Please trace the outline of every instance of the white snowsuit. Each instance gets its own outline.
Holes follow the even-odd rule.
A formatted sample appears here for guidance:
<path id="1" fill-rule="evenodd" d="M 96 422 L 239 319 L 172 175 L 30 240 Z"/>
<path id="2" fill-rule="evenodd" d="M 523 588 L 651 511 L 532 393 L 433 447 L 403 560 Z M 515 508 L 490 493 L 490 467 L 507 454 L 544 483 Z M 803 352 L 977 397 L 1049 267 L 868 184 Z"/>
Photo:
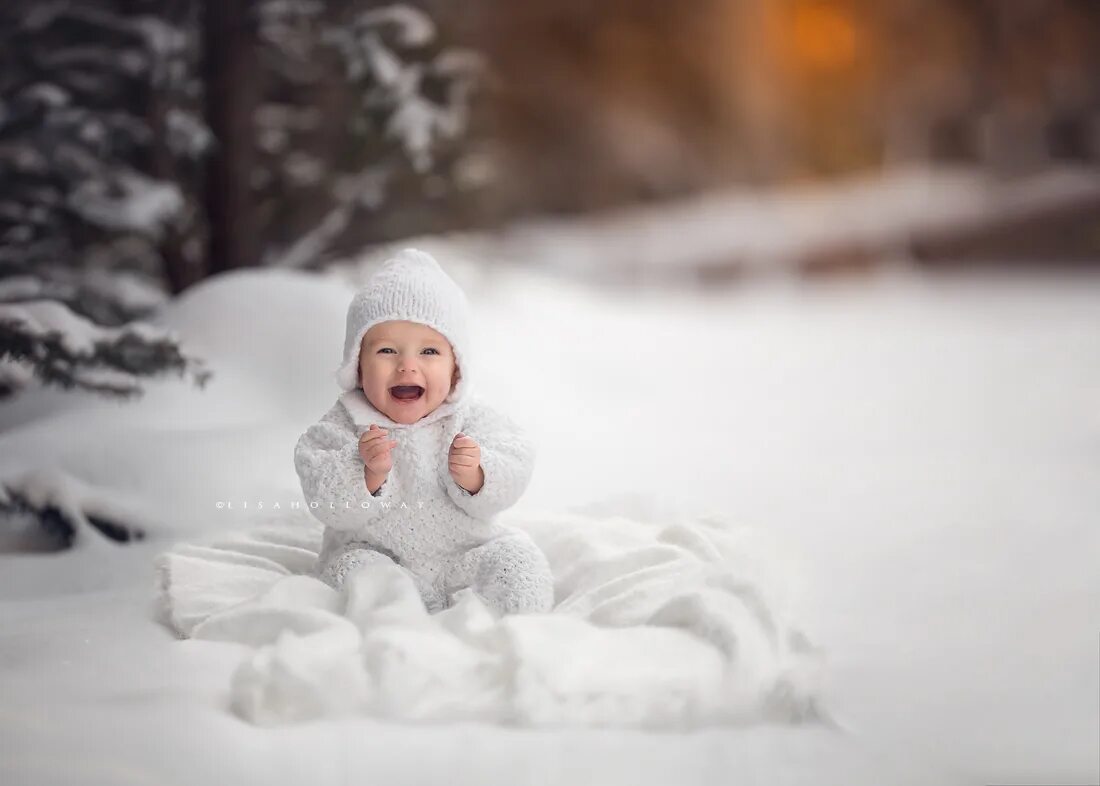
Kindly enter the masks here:
<path id="1" fill-rule="evenodd" d="M 445 403 L 413 425 L 397 424 L 372 406 L 360 388 L 343 393 L 335 405 L 300 437 L 295 450 L 295 465 L 312 512 L 326 526 L 317 571 L 320 578 L 337 587 L 349 570 L 378 561 L 391 561 L 410 570 L 430 611 L 446 608 L 454 591 L 469 586 L 497 613 L 549 611 L 553 603 L 553 581 L 546 558 L 526 534 L 495 523 L 492 517 L 515 503 L 526 488 L 533 470 L 534 448 L 516 423 L 479 401 Z M 373 497 L 366 488 L 357 440 L 374 422 L 399 443 L 392 450 L 393 466 L 383 485 Z M 473 437 L 480 447 L 485 483 L 475 495 L 455 484 L 448 467 L 448 448 L 459 431 Z"/>

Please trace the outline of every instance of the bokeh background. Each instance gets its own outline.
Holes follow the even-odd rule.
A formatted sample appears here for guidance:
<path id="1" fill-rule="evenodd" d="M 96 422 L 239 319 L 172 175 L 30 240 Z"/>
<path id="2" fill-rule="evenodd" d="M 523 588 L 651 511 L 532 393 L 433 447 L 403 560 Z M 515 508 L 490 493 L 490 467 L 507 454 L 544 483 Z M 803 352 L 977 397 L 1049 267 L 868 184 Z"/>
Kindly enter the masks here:
<path id="1" fill-rule="evenodd" d="M 237 0 L 233 2 L 85 0 L 46 4 L 13 0 L 2 9 L 0 257 L 5 273 L 45 267 L 126 269 L 175 294 L 214 272 L 257 265 L 317 267 L 384 242 L 443 232 L 497 232 L 531 220 L 593 217 L 649 205 L 693 206 L 711 240 L 673 265 L 670 277 L 691 283 L 699 270 L 727 279 L 775 258 L 729 225 L 770 223 L 781 262 L 814 271 L 871 267 L 898 255 L 922 263 L 1095 263 L 1100 256 L 1095 169 L 1100 153 L 1100 12 L 1090 0 L 732 0 L 573 2 L 380 4 L 355 0 Z M 631 281 L 648 262 L 606 255 L 572 266 L 599 278 Z M 808 194 L 815 201 L 792 229 L 787 211 Z M 706 211 L 700 197 L 751 200 Z M 667 223 L 649 212 L 640 214 L 645 225 Z M 506 255 L 524 264 L 523 250 Z"/>

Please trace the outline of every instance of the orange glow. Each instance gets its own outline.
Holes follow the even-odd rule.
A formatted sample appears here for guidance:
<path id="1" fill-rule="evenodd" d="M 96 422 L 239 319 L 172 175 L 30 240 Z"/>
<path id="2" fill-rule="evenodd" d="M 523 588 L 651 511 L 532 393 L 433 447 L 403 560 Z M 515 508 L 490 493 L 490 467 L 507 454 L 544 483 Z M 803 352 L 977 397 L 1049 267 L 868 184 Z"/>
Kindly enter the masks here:
<path id="1" fill-rule="evenodd" d="M 857 45 L 857 32 L 853 20 L 844 11 L 822 3 L 815 3 L 811 5 L 800 5 L 793 9 L 790 28 L 790 43 L 796 62 L 807 68 L 817 70 L 839 70 L 849 68 L 854 64 Z"/>

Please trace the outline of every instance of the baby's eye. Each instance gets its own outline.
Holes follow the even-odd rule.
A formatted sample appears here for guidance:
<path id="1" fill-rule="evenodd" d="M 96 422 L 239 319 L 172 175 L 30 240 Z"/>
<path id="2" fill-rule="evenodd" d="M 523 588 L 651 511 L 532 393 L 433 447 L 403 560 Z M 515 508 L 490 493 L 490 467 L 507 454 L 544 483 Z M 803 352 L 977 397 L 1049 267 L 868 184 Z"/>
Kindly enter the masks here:
<path id="1" fill-rule="evenodd" d="M 391 348 L 387 347 L 384 347 L 378 350 L 378 354 L 387 353 L 391 353 L 395 351 Z"/>
<path id="2" fill-rule="evenodd" d="M 435 348 L 429 347 L 430 348 L 426 348 L 422 351 L 425 353 L 429 353 L 438 355 L 440 353 Z"/>

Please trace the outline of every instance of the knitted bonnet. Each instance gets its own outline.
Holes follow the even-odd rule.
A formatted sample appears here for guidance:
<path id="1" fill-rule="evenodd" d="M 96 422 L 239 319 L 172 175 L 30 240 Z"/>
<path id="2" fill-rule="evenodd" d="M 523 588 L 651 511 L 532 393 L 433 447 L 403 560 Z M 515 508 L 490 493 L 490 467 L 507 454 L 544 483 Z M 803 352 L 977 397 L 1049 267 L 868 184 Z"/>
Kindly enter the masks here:
<path id="1" fill-rule="evenodd" d="M 445 401 L 454 402 L 460 401 L 469 387 L 470 357 L 468 337 L 469 306 L 464 292 L 431 255 L 425 252 L 409 248 L 388 259 L 353 298 L 348 308 L 343 362 L 336 374 L 337 383 L 345 392 L 359 388 L 359 357 L 362 338 L 371 327 L 379 323 L 394 320 L 403 320 L 423 324 L 435 330 L 448 339 L 454 352 L 457 367 L 461 370 L 460 379 Z"/>

